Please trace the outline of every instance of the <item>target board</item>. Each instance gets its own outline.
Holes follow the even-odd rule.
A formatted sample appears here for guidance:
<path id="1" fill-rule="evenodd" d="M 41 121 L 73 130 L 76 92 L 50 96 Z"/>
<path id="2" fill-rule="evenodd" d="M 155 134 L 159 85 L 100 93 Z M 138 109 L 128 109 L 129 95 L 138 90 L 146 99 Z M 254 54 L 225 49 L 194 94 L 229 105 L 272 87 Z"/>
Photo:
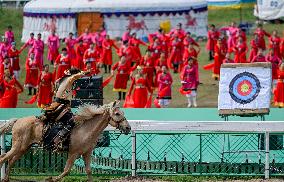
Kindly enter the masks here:
<path id="1" fill-rule="evenodd" d="M 218 105 L 219 114 L 228 115 L 234 115 L 257 114 L 265 114 L 269 113 L 271 94 L 272 76 L 271 65 L 270 63 L 249 63 L 247 64 L 223 64 L 221 68 L 219 88 Z"/>

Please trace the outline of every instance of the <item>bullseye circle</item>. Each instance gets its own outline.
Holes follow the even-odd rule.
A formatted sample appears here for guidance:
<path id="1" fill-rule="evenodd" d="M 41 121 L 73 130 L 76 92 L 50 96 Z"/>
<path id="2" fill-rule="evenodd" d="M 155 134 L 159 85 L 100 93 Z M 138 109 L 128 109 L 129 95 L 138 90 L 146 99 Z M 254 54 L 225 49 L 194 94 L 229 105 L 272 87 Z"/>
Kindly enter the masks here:
<path id="1" fill-rule="evenodd" d="M 248 72 L 244 72 L 235 76 L 232 80 L 229 85 L 229 92 L 232 99 L 236 102 L 242 104 L 247 104 L 251 102 L 256 99 L 260 91 L 261 87 L 259 79 L 253 74 Z"/>

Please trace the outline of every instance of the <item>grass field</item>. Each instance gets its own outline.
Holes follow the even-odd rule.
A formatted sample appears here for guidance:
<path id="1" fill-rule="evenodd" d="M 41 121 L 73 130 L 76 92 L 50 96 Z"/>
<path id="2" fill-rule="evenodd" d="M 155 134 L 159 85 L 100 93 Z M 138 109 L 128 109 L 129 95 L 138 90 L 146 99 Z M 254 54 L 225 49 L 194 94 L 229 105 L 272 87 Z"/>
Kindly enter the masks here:
<path id="1" fill-rule="evenodd" d="M 217 107 L 218 83 L 211 78 L 211 72 L 202 70 L 202 66 L 209 63 L 208 58 L 208 53 L 205 49 L 205 41 L 200 42 L 200 44 L 202 49 L 198 59 L 200 67 L 200 80 L 201 84 L 198 89 L 198 107 Z M 7 25 L 12 25 L 15 33 L 17 43 L 17 47 L 20 48 L 22 44 L 20 41 L 23 24 L 22 10 L 2 9 L 0 12 L 0 34 L 3 34 L 5 30 Z M 208 14 L 208 24 L 216 24 L 218 27 L 228 25 L 232 21 L 239 22 L 240 16 L 239 10 L 232 9 L 234 10 L 210 10 Z M 179 75 L 173 75 L 174 79 L 172 101 L 169 107 L 180 108 L 187 106 L 186 98 L 178 92 L 180 85 Z M 112 91 L 113 83 L 111 82 L 108 86 L 104 88 L 104 102 L 106 103 L 112 101 L 118 97 L 116 93 Z M 247 8 L 242 10 L 243 21 L 245 22 L 254 23 L 256 20 L 253 14 L 253 9 Z M 18 107 L 36 107 L 36 105 L 28 105 L 23 102 L 28 100 L 27 93 L 27 89 L 19 97 Z M 24 67 L 27 53 L 24 51 L 21 56 L 21 67 L 22 69 L 20 82 L 23 83 L 25 78 L 25 72 Z M 264 28 L 270 32 L 274 29 L 282 30 L 284 27 L 283 25 L 279 25 L 265 24 Z M 115 62 L 119 59 L 115 56 Z M 247 37 L 250 39 L 250 35 Z M 48 52 L 45 50 L 45 54 Z M 46 59 L 44 63 L 47 63 Z M 105 77 L 108 75 L 104 75 Z"/>

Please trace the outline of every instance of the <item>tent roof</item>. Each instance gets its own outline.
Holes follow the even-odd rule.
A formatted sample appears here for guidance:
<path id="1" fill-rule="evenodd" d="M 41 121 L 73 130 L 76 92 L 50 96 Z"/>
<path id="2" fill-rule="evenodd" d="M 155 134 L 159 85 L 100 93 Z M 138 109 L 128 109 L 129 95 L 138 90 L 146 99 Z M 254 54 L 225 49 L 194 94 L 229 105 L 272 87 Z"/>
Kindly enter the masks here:
<path id="1" fill-rule="evenodd" d="M 24 10 L 25 13 L 42 13 L 53 14 L 51 13 L 58 14 L 66 13 L 89 12 L 114 13 L 125 12 L 151 12 L 160 11 L 158 12 L 165 11 L 178 11 L 194 9 L 202 8 L 207 6 L 206 0 L 145 0 L 47 0 L 49 1 L 43 0 L 33 0 L 25 5 Z"/>

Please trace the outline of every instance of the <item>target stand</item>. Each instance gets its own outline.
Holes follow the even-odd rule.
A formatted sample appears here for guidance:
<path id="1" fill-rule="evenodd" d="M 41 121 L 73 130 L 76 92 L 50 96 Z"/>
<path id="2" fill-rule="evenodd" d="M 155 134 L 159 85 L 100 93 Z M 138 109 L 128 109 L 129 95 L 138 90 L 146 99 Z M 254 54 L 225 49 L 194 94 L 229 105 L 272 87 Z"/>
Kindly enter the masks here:
<path id="1" fill-rule="evenodd" d="M 261 122 L 265 121 L 265 115 L 268 115 L 270 111 L 271 91 L 272 79 L 271 63 L 253 63 L 237 64 L 222 64 L 221 70 L 219 88 L 218 106 L 219 114 L 225 121 L 229 121 L 229 116 L 250 117 L 259 117 Z M 230 135 L 224 133 L 224 139 L 221 159 L 223 160 L 226 153 L 229 155 L 233 153 L 256 153 L 260 156 L 261 152 L 265 152 L 264 149 L 264 135 L 259 133 L 258 140 L 258 150 L 248 151 L 231 151 L 230 142 Z M 271 136 L 271 141 L 275 140 L 275 136 Z M 224 149 L 227 148 L 227 151 Z"/>

